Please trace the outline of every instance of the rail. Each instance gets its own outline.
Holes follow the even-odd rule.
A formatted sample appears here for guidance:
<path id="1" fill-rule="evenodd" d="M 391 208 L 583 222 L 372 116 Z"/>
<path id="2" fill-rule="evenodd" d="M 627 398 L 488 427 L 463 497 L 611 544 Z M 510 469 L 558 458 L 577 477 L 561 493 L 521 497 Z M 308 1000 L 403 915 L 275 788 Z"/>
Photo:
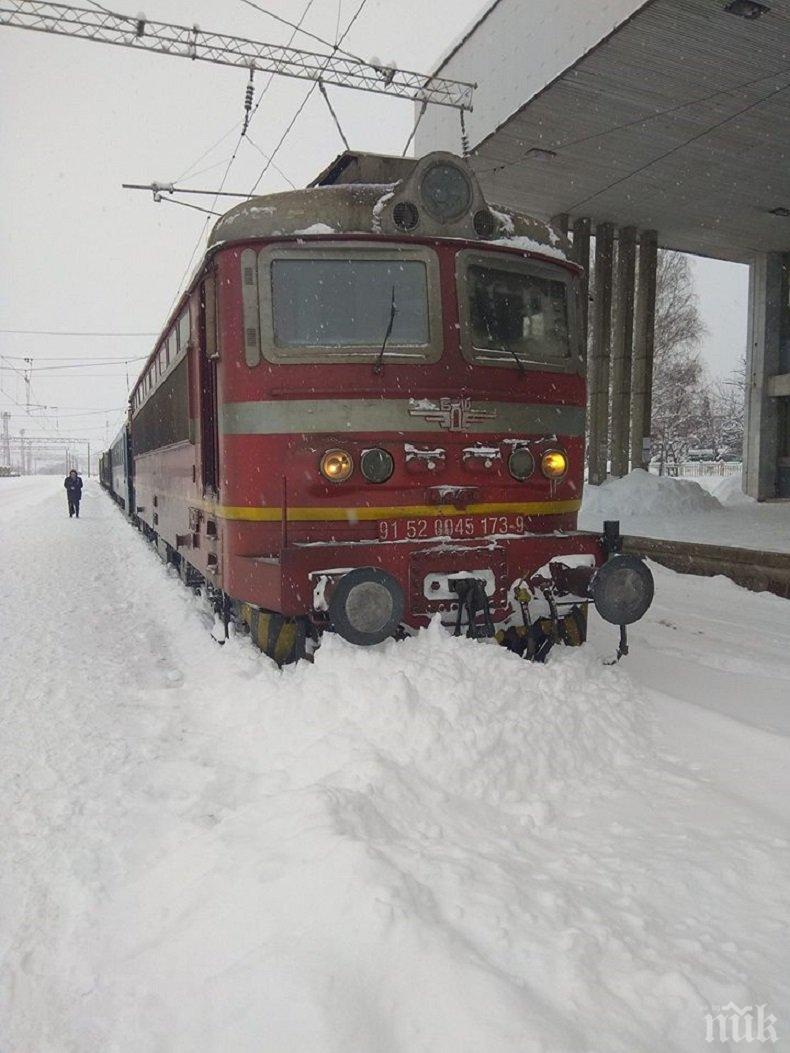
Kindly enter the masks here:
<path id="1" fill-rule="evenodd" d="M 644 556 L 681 573 L 705 576 L 724 575 L 739 585 L 756 592 L 769 591 L 781 597 L 790 599 L 790 553 L 770 552 L 753 549 L 641 537 L 629 535 L 623 537 L 623 551 Z"/>

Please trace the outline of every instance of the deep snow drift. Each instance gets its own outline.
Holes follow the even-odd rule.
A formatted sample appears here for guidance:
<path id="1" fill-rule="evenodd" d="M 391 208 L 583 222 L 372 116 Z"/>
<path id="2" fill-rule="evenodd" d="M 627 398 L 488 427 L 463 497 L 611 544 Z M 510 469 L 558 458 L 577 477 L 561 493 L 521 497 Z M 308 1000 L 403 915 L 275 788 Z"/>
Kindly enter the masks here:
<path id="1" fill-rule="evenodd" d="M 790 501 L 759 503 L 742 493 L 739 476 L 705 481 L 705 488 L 693 480 L 657 476 L 637 468 L 624 478 L 608 480 L 599 486 L 586 484 L 578 523 L 582 529 L 600 530 L 603 519 L 620 519 L 623 532 L 643 536 L 739 546 L 764 550 L 790 552 Z"/>
<path id="2" fill-rule="evenodd" d="M 37 500 L 0 517 L 3 568 L 0 801 L 4 848 L 0 872 L 0 1049 L 36 1053 L 247 1051 L 644 1053 L 706 1049 L 704 1014 L 712 1004 L 766 1005 L 779 1019 L 780 1039 L 790 1031 L 787 953 L 790 916 L 790 718 L 790 603 L 737 589 L 726 581 L 685 578 L 657 568 L 657 603 L 633 635 L 633 655 L 618 667 L 601 664 L 616 644 L 611 629 L 597 626 L 588 649 L 558 652 L 546 667 L 529 665 L 493 646 L 453 639 L 435 627 L 406 643 L 361 650 L 329 638 L 315 661 L 280 673 L 242 639 L 220 648 L 210 639 L 198 601 L 174 579 L 93 482 L 88 483 L 80 522 L 68 520 L 60 480 L 38 480 Z"/>

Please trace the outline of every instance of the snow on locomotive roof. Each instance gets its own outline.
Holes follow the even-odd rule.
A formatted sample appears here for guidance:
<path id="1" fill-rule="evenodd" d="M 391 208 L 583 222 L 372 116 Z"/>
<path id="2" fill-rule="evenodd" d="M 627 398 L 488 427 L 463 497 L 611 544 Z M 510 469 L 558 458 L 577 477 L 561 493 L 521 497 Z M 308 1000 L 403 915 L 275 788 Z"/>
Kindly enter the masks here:
<path id="1" fill-rule="evenodd" d="M 306 236 L 332 233 L 402 235 L 465 239 L 526 250 L 561 259 L 567 259 L 565 240 L 544 221 L 487 204 L 474 175 L 462 158 L 438 151 L 419 159 L 348 153 L 339 156 L 308 188 L 256 197 L 234 207 L 216 222 L 209 238 L 209 248 L 236 241 L 283 236 Z"/>

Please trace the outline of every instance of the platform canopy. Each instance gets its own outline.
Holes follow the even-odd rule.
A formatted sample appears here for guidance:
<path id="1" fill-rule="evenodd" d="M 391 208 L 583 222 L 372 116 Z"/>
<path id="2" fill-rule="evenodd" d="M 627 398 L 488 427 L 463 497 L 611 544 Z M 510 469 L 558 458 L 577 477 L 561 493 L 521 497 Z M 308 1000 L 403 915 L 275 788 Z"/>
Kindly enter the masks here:
<path id="1" fill-rule="evenodd" d="M 479 82 L 474 112 L 466 118 L 475 167 L 488 200 L 548 218 L 560 214 L 659 231 L 659 245 L 746 263 L 758 253 L 790 251 L 790 0 L 649 0 L 497 0 L 435 71 Z M 439 148 L 460 150 L 459 115 L 428 108 L 416 136 L 416 154 Z"/>

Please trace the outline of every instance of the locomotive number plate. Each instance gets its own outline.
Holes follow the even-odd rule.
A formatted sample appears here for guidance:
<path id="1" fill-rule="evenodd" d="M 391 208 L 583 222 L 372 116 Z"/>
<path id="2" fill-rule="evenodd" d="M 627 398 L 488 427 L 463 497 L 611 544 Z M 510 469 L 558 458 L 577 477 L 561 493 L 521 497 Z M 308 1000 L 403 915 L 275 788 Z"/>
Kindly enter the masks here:
<path id="1" fill-rule="evenodd" d="M 491 515 L 489 516 L 474 516 L 440 517 L 399 520 L 383 520 L 378 522 L 378 535 L 380 540 L 385 541 L 452 539 L 462 539 L 486 537 L 493 535 L 524 534 L 525 530 L 525 517 L 521 515 Z"/>

